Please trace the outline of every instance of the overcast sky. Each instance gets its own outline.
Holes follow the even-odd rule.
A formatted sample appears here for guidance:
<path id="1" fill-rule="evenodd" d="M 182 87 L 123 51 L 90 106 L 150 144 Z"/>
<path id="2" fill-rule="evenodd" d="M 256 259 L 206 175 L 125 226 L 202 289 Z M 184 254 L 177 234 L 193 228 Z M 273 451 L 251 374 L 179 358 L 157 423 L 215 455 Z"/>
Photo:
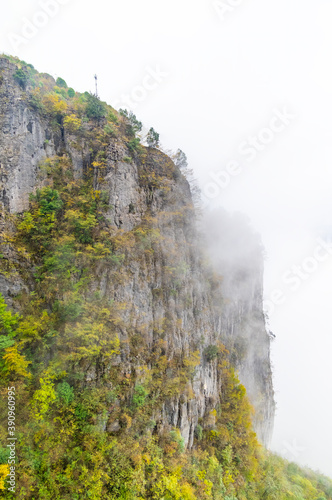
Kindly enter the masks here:
<path id="1" fill-rule="evenodd" d="M 332 8 L 330 0 L 219 0 L 120 0 L 44 0 L 39 1 L 13 0 L 2 5 L 0 50 L 33 64 L 39 71 L 62 77 L 77 91 L 94 90 L 94 73 L 98 75 L 100 97 L 116 107 L 130 107 L 147 127 L 153 126 L 160 133 L 163 148 L 185 151 L 200 183 L 204 203 L 246 213 L 262 236 L 266 251 L 265 298 L 270 317 L 270 326 L 276 336 L 273 348 L 273 359 L 277 409 L 273 449 L 291 459 L 318 469 L 332 476 L 332 371 L 331 352 L 332 256 L 318 237 L 329 233 L 328 227 L 332 225 L 332 63 Z"/>

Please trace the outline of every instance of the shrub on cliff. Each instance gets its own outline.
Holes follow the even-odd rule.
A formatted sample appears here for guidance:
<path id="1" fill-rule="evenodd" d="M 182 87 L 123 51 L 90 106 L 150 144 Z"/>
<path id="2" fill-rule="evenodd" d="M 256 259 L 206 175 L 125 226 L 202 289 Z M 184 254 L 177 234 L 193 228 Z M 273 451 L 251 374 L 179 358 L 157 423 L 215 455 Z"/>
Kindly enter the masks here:
<path id="1" fill-rule="evenodd" d="M 16 81 L 21 87 L 24 90 L 28 81 L 28 76 L 24 70 L 23 69 L 19 69 L 14 73 L 13 77 Z"/>
<path id="2" fill-rule="evenodd" d="M 99 120 L 104 117 L 105 117 L 106 111 L 104 106 L 98 97 L 94 95 L 91 93 L 87 93 L 85 94 L 86 100 L 86 107 L 85 111 L 88 118 L 95 120 Z"/>

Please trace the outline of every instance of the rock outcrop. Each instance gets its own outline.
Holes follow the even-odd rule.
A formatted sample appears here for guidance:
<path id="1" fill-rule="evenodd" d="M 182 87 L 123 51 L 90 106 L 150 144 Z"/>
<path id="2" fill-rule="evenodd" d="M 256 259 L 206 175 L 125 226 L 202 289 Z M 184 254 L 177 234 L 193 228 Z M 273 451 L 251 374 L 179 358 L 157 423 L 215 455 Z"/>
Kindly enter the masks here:
<path id="1" fill-rule="evenodd" d="M 233 243 L 225 231 L 217 244 L 221 258 L 211 255 L 212 263 L 223 277 L 221 282 L 214 276 L 201 251 L 189 184 L 168 156 L 154 148 L 146 148 L 142 159 L 133 155 L 121 137 L 111 137 L 105 152 L 103 171 L 93 164 L 88 139 L 80 139 L 80 150 L 60 122 L 56 128 L 32 103 L 28 87 L 23 89 L 13 77 L 17 67 L 6 59 L 0 58 L 0 201 L 3 213 L 20 213 L 28 208 L 30 194 L 46 182 L 39 167 L 45 159 L 66 154 L 71 162 L 74 178 L 82 178 L 88 169 L 95 169 L 95 187 L 107 193 L 109 208 L 105 215 L 110 224 L 124 235 L 148 223 L 150 230 L 142 233 L 137 259 L 132 259 L 121 271 L 121 278 L 115 283 L 102 266 L 90 289 L 99 291 L 110 300 L 127 304 L 123 314 L 123 326 L 119 328 L 120 340 L 125 345 L 133 331 L 140 334 L 142 342 L 152 349 L 155 343 L 163 338 L 165 353 L 168 359 L 178 355 L 188 356 L 193 352 L 200 352 L 200 360 L 189 388 L 179 397 L 168 399 L 155 417 L 158 428 L 178 427 L 187 445 L 192 447 L 195 429 L 201 420 L 213 429 L 213 411 L 220 397 L 221 376 L 216 360 L 206 356 L 207 348 L 223 342 L 231 353 L 255 410 L 254 424 L 260 441 L 268 444 L 273 424 L 274 405 L 270 359 L 270 340 L 266 331 L 262 307 L 262 256 L 258 246 L 254 246 L 230 264 L 223 254 L 223 248 Z M 18 271 L 10 275 L 0 275 L 0 290 L 10 305 L 15 307 L 15 296 L 25 290 L 33 291 L 33 280 L 27 280 L 25 274 Z M 124 348 L 118 360 L 119 368 L 129 374 L 136 368 Z M 114 432 L 119 428 L 118 422 L 110 420 L 105 427 Z M 96 366 L 89 371 L 87 381 L 98 377 Z"/>

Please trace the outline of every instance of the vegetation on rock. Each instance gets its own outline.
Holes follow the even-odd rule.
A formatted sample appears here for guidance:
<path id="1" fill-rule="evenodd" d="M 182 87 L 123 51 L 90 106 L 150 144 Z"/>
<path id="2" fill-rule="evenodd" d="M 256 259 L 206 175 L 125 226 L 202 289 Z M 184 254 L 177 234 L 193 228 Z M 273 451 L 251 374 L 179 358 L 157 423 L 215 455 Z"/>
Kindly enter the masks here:
<path id="1" fill-rule="evenodd" d="M 178 296 L 189 271 L 187 263 L 178 261 L 176 248 L 170 248 L 167 263 L 163 262 L 161 249 L 168 246 L 168 229 L 183 219 L 185 211 L 151 211 L 156 191 L 163 201 L 180 175 L 173 162 L 158 150 L 146 151 L 135 134 L 143 127 L 134 114 L 118 113 L 93 95 L 74 93 L 62 79 L 39 74 L 28 64 L 9 58 L 18 65 L 14 78 L 22 89 L 30 88 L 27 97 L 30 106 L 57 129 L 63 128 L 76 151 L 88 144 L 90 162 L 82 177 L 75 176 L 72 159 L 67 152 L 47 158 L 40 166 L 41 185 L 30 197 L 29 208 L 23 214 L 4 214 L 4 230 L 0 236 L 1 273 L 17 273 L 28 285 L 15 299 L 15 310 L 10 310 L 0 294 L 0 367 L 2 382 L 0 447 L 0 490 L 3 498 L 55 500 L 114 499 L 127 500 L 257 500 L 332 500 L 332 481 L 267 452 L 258 442 L 251 423 L 252 409 L 232 365 L 230 353 L 221 341 L 204 347 L 190 343 L 185 351 L 169 345 L 168 340 L 176 325 L 181 332 L 181 321 L 175 317 L 155 318 L 153 325 L 138 324 L 132 303 L 117 299 L 116 293 L 140 264 L 148 270 L 156 263 L 161 266 L 164 279 L 163 288 L 153 287 L 155 302 Z M 122 159 L 127 163 L 136 162 L 139 186 L 148 201 L 148 209 L 140 221 L 127 231 L 111 224 L 108 215 L 110 208 L 109 195 L 104 188 L 109 166 L 107 159 L 111 139 L 116 138 L 131 154 Z M 199 363 L 207 363 L 219 372 L 219 394 L 208 414 L 200 418 L 195 430 L 193 446 L 188 448 L 176 424 L 161 425 L 161 417 L 165 404 L 179 398 L 188 405 L 193 398 L 193 381 Z M 7 490 L 8 454 L 5 446 L 7 435 L 6 386 L 15 386 L 17 395 L 17 482 L 15 495 Z M 156 147 L 159 136 L 151 129 L 150 147 Z M 192 307 L 192 297 L 183 297 L 183 308 Z M 186 168 L 186 156 L 180 151 L 177 160 Z M 153 343 L 147 339 L 146 329 L 153 329 Z M 128 211 L 135 218 L 136 212 L 133 204 Z M 108 285 L 102 282 L 101 276 L 107 276 Z M 111 292 L 105 294 L 105 286 L 111 287 Z"/>

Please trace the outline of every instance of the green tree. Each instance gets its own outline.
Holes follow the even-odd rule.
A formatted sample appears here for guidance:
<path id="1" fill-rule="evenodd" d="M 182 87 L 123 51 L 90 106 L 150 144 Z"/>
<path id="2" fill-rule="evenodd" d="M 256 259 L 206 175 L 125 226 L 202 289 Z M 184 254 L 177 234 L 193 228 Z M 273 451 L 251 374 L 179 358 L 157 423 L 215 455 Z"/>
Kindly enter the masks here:
<path id="1" fill-rule="evenodd" d="M 217 358 L 219 353 L 219 350 L 217 346 L 215 345 L 210 345 L 204 349 L 204 354 L 208 362 L 210 362 Z"/>
<path id="2" fill-rule="evenodd" d="M 135 389 L 133 397 L 133 407 L 136 409 L 142 407 L 145 403 L 146 398 L 148 394 L 148 393 L 144 387 L 142 385 L 138 384 L 135 388 Z"/>
<path id="3" fill-rule="evenodd" d="M 56 84 L 58 87 L 67 88 L 67 84 L 64 79 L 63 79 L 59 77 L 58 77 L 56 81 Z"/>
<path id="4" fill-rule="evenodd" d="M 142 130 L 142 122 L 138 120 L 135 114 L 131 111 L 129 112 L 125 109 L 120 109 L 119 113 L 122 116 L 127 120 L 128 123 L 127 134 L 134 137 L 136 134 Z"/>
<path id="5" fill-rule="evenodd" d="M 96 120 L 100 120 L 101 118 L 105 117 L 106 112 L 103 104 L 98 97 L 94 95 L 91 93 L 87 93 L 85 94 L 87 103 L 86 104 L 86 114 L 88 118 Z"/>
<path id="6" fill-rule="evenodd" d="M 128 147 L 133 154 L 135 151 L 139 151 L 140 145 L 140 139 L 138 138 L 139 137 L 131 139 L 128 143 Z"/>
<path id="7" fill-rule="evenodd" d="M 74 389 L 66 382 L 64 382 L 57 385 L 56 391 L 59 398 L 59 399 L 63 401 L 65 405 L 69 405 L 72 401 L 74 398 Z"/>
<path id="8" fill-rule="evenodd" d="M 153 127 L 151 127 L 147 135 L 146 140 L 147 142 L 149 147 L 151 147 L 155 148 L 159 147 L 159 134 L 155 131 Z"/>
<path id="9" fill-rule="evenodd" d="M 181 170 L 187 171 L 186 170 L 188 167 L 188 162 L 186 154 L 180 149 L 179 148 L 173 157 L 174 162 L 177 167 Z"/>

